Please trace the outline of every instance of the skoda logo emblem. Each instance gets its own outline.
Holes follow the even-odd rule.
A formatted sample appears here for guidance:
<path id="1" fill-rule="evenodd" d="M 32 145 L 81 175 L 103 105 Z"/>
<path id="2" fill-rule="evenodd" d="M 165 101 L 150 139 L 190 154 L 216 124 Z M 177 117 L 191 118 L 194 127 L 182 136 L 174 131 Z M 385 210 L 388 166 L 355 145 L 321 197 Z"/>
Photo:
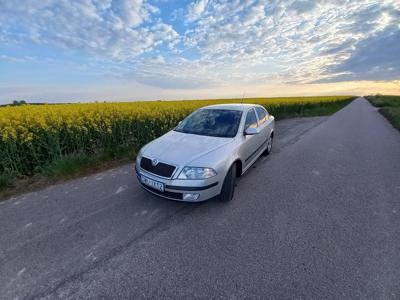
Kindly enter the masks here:
<path id="1" fill-rule="evenodd" d="M 157 159 L 153 159 L 152 161 L 152 165 L 155 166 L 157 165 L 159 161 Z"/>

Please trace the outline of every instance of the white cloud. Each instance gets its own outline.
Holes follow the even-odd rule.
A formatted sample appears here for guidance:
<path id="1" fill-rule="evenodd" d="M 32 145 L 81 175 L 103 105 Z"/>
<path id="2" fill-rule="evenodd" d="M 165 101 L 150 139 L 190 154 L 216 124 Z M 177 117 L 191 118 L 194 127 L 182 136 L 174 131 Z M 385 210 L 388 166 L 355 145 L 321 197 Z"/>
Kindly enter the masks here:
<path id="1" fill-rule="evenodd" d="M 165 24 L 155 18 L 159 12 L 157 8 L 142 0 L 122 0 L 118 1 L 104 0 L 85 0 L 81 1 L 50 0 L 46 1 L 24 1 L 17 5 L 11 1 L 0 1 L 0 25 L 3 29 L 3 36 L 8 33 L 10 40 L 14 39 L 16 43 L 33 43 L 46 45 L 79 52 L 83 50 L 101 57 L 109 57 L 114 59 L 127 60 L 154 49 L 158 45 L 165 43 L 169 44 L 180 37 L 170 25 Z M 14 32 L 17 27 L 19 35 Z"/>
<path id="2" fill-rule="evenodd" d="M 375 1 L 368 0 L 358 1 L 322 1 L 318 2 L 314 1 L 303 0 L 301 1 L 247 1 L 218 1 L 209 3 L 198 20 L 195 27 L 187 31 L 185 38 L 186 46 L 198 50 L 201 54 L 201 60 L 226 67 L 228 74 L 239 72 L 245 66 L 257 66 L 257 72 L 253 74 L 254 81 L 260 78 L 276 78 L 284 82 L 308 82 L 328 76 L 327 71 L 330 65 L 336 64 L 349 58 L 358 43 L 374 35 L 393 23 L 394 18 L 389 15 L 396 11 L 396 1 L 385 1 L 379 4 Z"/>
<path id="3" fill-rule="evenodd" d="M 198 20 L 201 16 L 205 9 L 208 3 L 208 0 L 199 0 L 196 2 L 194 2 L 189 5 L 187 14 L 186 19 L 188 22 L 192 22 Z"/>
<path id="4" fill-rule="evenodd" d="M 299 1 L 294 1 L 288 8 L 289 10 L 293 10 L 299 14 L 306 13 L 315 9 L 318 3 L 318 1 L 312 0 L 301 0 Z"/>
<path id="5" fill-rule="evenodd" d="M 37 58 L 30 56 L 24 56 L 18 57 L 1 54 L 0 55 L 0 61 L 3 61 L 17 63 L 21 63 L 32 62 L 37 60 Z"/>
<path id="6" fill-rule="evenodd" d="M 108 3 L 112 4 L 112 9 L 110 4 L 108 7 L 109 10 L 111 7 L 113 17 L 122 21 L 123 24 L 130 26 L 135 27 L 141 24 L 149 18 L 151 13 L 157 13 L 158 9 L 151 5 L 147 4 L 142 0 L 124 0 L 120 1 L 116 1 L 112 3 L 109 0 Z"/>
<path id="7" fill-rule="evenodd" d="M 264 5 L 259 4 L 259 5 L 252 6 L 245 16 L 243 22 L 244 25 L 247 26 L 255 24 L 259 22 L 265 18 L 265 9 Z"/>

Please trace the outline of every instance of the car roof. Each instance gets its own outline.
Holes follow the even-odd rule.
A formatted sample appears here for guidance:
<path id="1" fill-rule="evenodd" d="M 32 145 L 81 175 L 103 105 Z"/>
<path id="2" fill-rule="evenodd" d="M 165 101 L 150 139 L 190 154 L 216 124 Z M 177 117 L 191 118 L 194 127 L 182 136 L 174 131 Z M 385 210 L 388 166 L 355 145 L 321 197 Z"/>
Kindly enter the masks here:
<path id="1" fill-rule="evenodd" d="M 202 107 L 202 109 L 217 109 L 236 110 L 244 111 L 247 110 L 249 108 L 253 107 L 257 107 L 261 106 L 256 104 L 240 103 L 229 103 L 225 104 L 218 104 Z"/>

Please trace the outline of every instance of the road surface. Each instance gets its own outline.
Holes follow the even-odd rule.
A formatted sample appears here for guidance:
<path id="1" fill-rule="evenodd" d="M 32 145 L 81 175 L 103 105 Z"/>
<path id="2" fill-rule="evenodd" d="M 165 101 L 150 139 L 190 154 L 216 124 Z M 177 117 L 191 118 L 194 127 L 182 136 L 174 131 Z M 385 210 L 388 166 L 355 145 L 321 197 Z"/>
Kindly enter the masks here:
<path id="1" fill-rule="evenodd" d="M 149 194 L 138 186 L 130 165 L 50 187 L 41 191 L 19 196 L 0 203 L 0 299 L 23 299 L 160 298 L 265 298 L 400 299 L 400 134 L 365 100 L 360 98 L 329 118 L 294 119 L 278 122 L 275 148 L 272 155 L 261 159 L 238 181 L 235 197 L 229 204 L 211 201 L 200 204 L 187 204 L 165 200 Z"/>

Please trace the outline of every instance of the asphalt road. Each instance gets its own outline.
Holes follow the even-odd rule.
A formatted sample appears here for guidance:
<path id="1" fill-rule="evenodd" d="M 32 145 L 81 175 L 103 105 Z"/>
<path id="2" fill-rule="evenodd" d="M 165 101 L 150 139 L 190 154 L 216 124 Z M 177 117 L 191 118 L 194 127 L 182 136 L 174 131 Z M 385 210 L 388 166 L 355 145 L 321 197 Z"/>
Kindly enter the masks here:
<path id="1" fill-rule="evenodd" d="M 329 118 L 292 119 L 277 123 L 276 142 L 273 154 L 259 160 L 238 182 L 235 197 L 229 204 L 211 201 L 200 204 L 186 204 L 161 199 L 147 193 L 138 186 L 130 165 L 69 182 L 0 202 L 0 299 L 60 298 L 75 299 L 106 298 L 240 298 L 400 299 L 400 134 L 363 99 L 358 99 Z"/>

